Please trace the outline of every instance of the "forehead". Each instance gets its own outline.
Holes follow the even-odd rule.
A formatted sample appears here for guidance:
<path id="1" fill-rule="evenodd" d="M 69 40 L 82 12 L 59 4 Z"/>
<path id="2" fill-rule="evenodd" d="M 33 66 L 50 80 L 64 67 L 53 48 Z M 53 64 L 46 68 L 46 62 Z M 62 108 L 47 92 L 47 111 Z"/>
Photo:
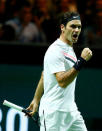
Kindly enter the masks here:
<path id="1" fill-rule="evenodd" d="M 67 26 L 74 25 L 72 24 L 77 25 L 81 25 L 81 21 L 79 20 L 72 20 L 68 22 L 67 25 Z"/>

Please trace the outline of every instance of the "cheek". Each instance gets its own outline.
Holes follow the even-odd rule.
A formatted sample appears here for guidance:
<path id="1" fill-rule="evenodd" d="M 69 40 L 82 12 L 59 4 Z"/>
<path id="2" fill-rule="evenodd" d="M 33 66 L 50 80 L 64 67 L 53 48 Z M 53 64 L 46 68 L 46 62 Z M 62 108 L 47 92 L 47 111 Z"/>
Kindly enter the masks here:
<path id="1" fill-rule="evenodd" d="M 81 29 L 80 28 L 80 32 L 79 35 L 81 33 Z"/>
<path id="2" fill-rule="evenodd" d="M 81 30 L 81 28 L 78 33 L 80 36 Z"/>
<path id="3" fill-rule="evenodd" d="M 66 38 L 69 40 L 71 40 L 71 31 L 66 31 L 65 34 Z"/>

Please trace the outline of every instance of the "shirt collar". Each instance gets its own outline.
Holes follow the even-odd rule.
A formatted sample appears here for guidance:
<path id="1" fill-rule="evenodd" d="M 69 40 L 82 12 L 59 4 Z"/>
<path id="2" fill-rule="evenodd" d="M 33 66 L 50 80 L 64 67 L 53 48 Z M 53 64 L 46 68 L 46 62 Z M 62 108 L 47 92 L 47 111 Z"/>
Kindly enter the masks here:
<path id="1" fill-rule="evenodd" d="M 58 45 L 61 45 L 63 47 L 73 49 L 73 47 L 64 42 L 58 38 L 57 41 L 58 41 Z"/>

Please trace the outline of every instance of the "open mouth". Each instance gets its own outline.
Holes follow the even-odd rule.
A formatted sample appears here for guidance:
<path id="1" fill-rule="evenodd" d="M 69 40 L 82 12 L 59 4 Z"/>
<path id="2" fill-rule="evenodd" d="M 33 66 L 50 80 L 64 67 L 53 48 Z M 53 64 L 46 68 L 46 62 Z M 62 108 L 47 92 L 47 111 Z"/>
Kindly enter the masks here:
<path id="1" fill-rule="evenodd" d="M 78 36 L 79 35 L 75 34 L 73 36 L 74 39 L 78 38 Z"/>

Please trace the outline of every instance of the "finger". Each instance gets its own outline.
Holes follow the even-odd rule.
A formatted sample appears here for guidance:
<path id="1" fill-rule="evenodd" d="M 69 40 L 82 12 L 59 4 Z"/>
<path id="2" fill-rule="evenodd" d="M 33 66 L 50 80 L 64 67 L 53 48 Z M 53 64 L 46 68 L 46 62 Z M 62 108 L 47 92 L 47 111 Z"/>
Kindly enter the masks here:
<path id="1" fill-rule="evenodd" d="M 34 115 L 34 112 L 30 112 L 29 115 L 32 116 Z"/>
<path id="2" fill-rule="evenodd" d="M 27 113 L 26 111 L 25 116 L 30 117 L 31 117 L 30 113 L 28 111 Z"/>
<path id="3" fill-rule="evenodd" d="M 37 112 L 33 111 L 28 114 L 31 116 L 32 116 Z"/>
<path id="4" fill-rule="evenodd" d="M 31 112 L 32 108 L 30 105 L 27 109 L 26 107 L 26 110 L 30 110 Z"/>
<path id="5" fill-rule="evenodd" d="M 25 116 L 29 116 L 30 117 L 31 116 L 30 113 L 25 113 Z"/>
<path id="6" fill-rule="evenodd" d="M 91 50 L 90 54 L 93 55 L 92 51 Z"/>
<path id="7" fill-rule="evenodd" d="M 92 51 L 89 51 L 89 55 L 92 56 Z"/>

